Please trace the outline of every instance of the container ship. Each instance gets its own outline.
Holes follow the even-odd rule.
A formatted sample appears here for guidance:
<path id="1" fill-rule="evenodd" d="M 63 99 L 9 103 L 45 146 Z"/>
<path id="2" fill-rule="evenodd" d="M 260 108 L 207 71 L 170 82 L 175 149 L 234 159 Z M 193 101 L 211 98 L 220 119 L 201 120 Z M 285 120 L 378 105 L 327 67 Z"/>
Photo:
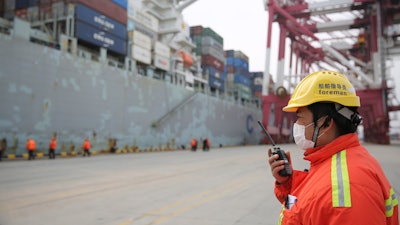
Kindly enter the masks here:
<path id="1" fill-rule="evenodd" d="M 261 96 L 263 72 L 249 72 L 249 58 L 239 50 L 223 48 L 223 38 L 210 28 L 199 25 L 190 27 L 182 18 L 182 11 L 196 0 L 8 0 L 1 0 L 0 5 L 0 121 L 0 137 L 7 139 L 8 147 L 6 154 L 22 155 L 25 151 L 25 140 L 30 137 L 36 140 L 38 150 L 46 153 L 51 136 L 56 136 L 58 141 L 57 153 L 77 151 L 86 137 L 90 139 L 93 150 L 106 152 L 116 145 L 120 149 L 160 150 L 187 149 L 191 139 L 196 138 L 199 142 L 206 136 L 214 147 L 261 143 L 262 135 L 258 130 L 257 120 L 262 120 Z"/>

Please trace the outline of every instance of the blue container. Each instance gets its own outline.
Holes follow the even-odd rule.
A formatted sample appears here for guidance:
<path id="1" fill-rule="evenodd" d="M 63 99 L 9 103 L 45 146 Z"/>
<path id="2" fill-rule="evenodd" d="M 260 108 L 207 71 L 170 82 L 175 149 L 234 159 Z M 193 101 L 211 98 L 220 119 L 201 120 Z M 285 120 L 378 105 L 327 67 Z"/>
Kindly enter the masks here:
<path id="1" fill-rule="evenodd" d="M 221 79 L 213 76 L 209 76 L 209 86 L 215 88 L 219 90 L 224 91 L 225 87 L 224 82 L 225 81 Z"/>
<path id="2" fill-rule="evenodd" d="M 234 78 L 234 83 L 237 83 L 242 84 L 248 86 L 252 85 L 251 84 L 251 83 L 250 79 L 243 75 L 235 75 Z"/>
<path id="3" fill-rule="evenodd" d="M 262 85 L 252 85 L 252 92 L 261 91 L 262 91 Z"/>
<path id="4" fill-rule="evenodd" d="M 210 76 L 216 76 L 217 72 L 219 74 L 219 78 L 223 80 L 225 80 L 227 76 L 227 73 L 222 71 L 218 71 L 215 67 L 211 66 L 204 66 L 203 64 L 202 69 L 202 75 L 204 75 L 208 74 Z"/>
<path id="5" fill-rule="evenodd" d="M 16 0 L 15 3 L 15 9 L 23 9 L 33 6 L 37 6 L 39 2 L 39 0 Z"/>
<path id="6" fill-rule="evenodd" d="M 119 38 L 101 30 L 95 27 L 93 27 L 80 21 L 77 21 L 76 26 L 76 37 L 79 39 L 86 41 L 95 45 L 100 46 L 117 53 L 124 55 L 126 55 L 127 49 L 126 41 Z"/>
<path id="7" fill-rule="evenodd" d="M 122 24 L 105 16 L 98 12 L 84 5 L 77 3 L 75 8 L 76 14 L 76 19 L 90 25 L 90 26 L 98 28 L 98 29 L 108 33 L 116 36 L 124 40 L 127 40 L 127 31 L 126 26 Z"/>
<path id="8" fill-rule="evenodd" d="M 125 9 L 127 9 L 127 4 L 128 6 L 127 0 L 112 0 L 113 2 Z"/>
<path id="9" fill-rule="evenodd" d="M 226 57 L 226 61 L 228 65 L 232 65 L 236 67 L 242 67 L 248 70 L 249 66 L 248 67 L 248 62 L 247 62 L 243 59 L 242 58 Z"/>

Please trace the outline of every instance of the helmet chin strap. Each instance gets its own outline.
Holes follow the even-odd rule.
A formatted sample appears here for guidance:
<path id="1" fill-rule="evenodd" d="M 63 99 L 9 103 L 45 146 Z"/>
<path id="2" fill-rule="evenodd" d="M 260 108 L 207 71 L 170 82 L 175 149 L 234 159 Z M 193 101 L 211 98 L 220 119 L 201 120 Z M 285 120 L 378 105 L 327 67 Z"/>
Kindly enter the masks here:
<path id="1" fill-rule="evenodd" d="M 312 140 L 314 143 L 314 147 L 316 147 L 317 140 L 318 136 L 318 134 L 320 127 L 319 126 L 315 126 L 314 132 L 313 135 Z"/>
<path id="2" fill-rule="evenodd" d="M 323 124 L 320 127 L 316 125 L 313 133 L 312 140 L 314 143 L 314 147 L 316 147 L 317 139 L 323 135 L 325 133 L 322 133 L 322 134 L 318 136 L 318 135 L 320 128 L 326 124 L 327 124 L 327 123 L 329 119 L 329 115 L 325 120 Z"/>

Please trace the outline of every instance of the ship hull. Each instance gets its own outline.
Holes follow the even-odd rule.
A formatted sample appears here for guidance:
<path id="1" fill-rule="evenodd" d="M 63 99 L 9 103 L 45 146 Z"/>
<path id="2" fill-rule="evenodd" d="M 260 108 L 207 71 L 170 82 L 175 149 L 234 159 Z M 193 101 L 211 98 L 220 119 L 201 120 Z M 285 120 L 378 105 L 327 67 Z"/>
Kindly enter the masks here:
<path id="1" fill-rule="evenodd" d="M 108 151 L 110 139 L 117 139 L 117 145 L 120 149 L 125 146 L 136 146 L 140 149 L 163 147 L 168 146 L 173 149 L 188 145 L 193 136 L 199 140 L 204 137 L 209 137 L 213 147 L 244 144 L 258 144 L 262 138 L 257 126 L 257 120 L 262 120 L 262 112 L 260 108 L 243 105 L 237 102 L 191 91 L 164 81 L 142 76 L 134 72 L 110 66 L 51 48 L 12 38 L 3 35 L 0 39 L 0 95 L 1 102 L 0 113 L 0 136 L 8 139 L 10 148 L 17 155 L 24 153 L 25 138 L 31 137 L 37 140 L 39 149 L 46 150 L 51 136 L 56 132 L 59 145 L 57 152 L 69 150 L 72 146 L 80 147 L 85 137 L 89 137 L 92 142 L 92 149 Z"/>

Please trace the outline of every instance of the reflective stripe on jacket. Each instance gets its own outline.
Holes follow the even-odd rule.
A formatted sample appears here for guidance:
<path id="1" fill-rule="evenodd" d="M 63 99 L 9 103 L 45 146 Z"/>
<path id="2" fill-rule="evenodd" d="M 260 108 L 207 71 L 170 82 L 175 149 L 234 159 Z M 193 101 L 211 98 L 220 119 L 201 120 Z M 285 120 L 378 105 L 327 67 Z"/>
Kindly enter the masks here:
<path id="1" fill-rule="evenodd" d="M 378 162 L 368 152 L 360 143 L 356 134 L 348 134 L 342 136 L 325 146 L 309 149 L 305 153 L 304 159 L 310 161 L 310 172 L 294 171 L 292 178 L 288 183 L 282 185 L 276 184 L 275 189 L 275 193 L 279 201 L 284 204 L 285 197 L 289 194 L 294 196 L 298 199 L 291 209 L 284 208 L 281 213 L 280 220 L 280 224 L 286 225 L 299 224 L 305 225 L 318 224 L 331 225 L 335 224 L 348 225 L 360 224 L 377 225 L 387 224 L 388 225 L 399 225 L 398 212 L 398 201 L 391 186 Z"/>

